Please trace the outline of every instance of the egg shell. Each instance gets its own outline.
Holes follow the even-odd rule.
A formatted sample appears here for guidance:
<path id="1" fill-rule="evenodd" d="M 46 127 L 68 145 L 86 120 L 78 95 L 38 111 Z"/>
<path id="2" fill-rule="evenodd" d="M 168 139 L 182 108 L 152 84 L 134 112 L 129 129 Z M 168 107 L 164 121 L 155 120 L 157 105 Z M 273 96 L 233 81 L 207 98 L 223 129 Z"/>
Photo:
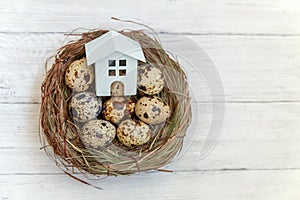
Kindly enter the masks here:
<path id="1" fill-rule="evenodd" d="M 161 92 L 163 90 L 164 84 L 164 78 L 161 69 L 152 65 L 148 64 L 143 64 L 145 65 L 138 66 L 138 77 L 137 81 L 138 85 L 138 89 L 146 94 L 151 95 L 157 94 Z"/>
<path id="2" fill-rule="evenodd" d="M 111 96 L 124 96 L 124 84 L 121 82 L 117 81 L 113 83 L 112 82 L 111 89 Z"/>
<path id="3" fill-rule="evenodd" d="M 66 69 L 65 79 L 66 85 L 70 88 L 77 92 L 79 92 L 86 91 L 90 86 L 93 82 L 94 78 L 94 72 L 92 66 L 87 66 L 86 58 L 81 58 L 83 59 L 73 61 L 69 66 L 67 70 Z"/>
<path id="4" fill-rule="evenodd" d="M 133 146 L 139 146 L 144 144 L 148 142 L 150 138 L 151 134 L 151 132 L 150 127 L 146 124 L 140 121 L 135 121 L 131 119 L 127 119 L 122 122 L 117 129 L 117 136 L 120 142 L 126 146 L 130 147 Z"/>
<path id="5" fill-rule="evenodd" d="M 102 103 L 101 99 L 97 97 L 94 93 L 86 92 L 82 92 L 74 95 L 71 100 L 69 104 L 69 108 L 71 113 L 74 120 L 78 122 L 86 122 L 92 119 L 94 119 L 101 113 Z"/>
<path id="6" fill-rule="evenodd" d="M 113 97 L 111 98 L 103 104 L 103 110 L 102 114 L 105 119 L 113 123 L 117 124 L 121 122 L 123 120 L 131 117 L 134 111 L 135 104 L 134 101 L 129 98 L 121 97 Z"/>
<path id="7" fill-rule="evenodd" d="M 170 108 L 161 98 L 154 96 L 151 96 L 147 97 L 143 97 L 138 100 L 136 104 L 135 111 L 136 115 L 144 122 L 148 124 L 158 124 L 166 121 L 166 119 L 170 117 L 171 113 Z"/>
<path id="8" fill-rule="evenodd" d="M 103 120 L 92 120 L 86 123 L 85 123 L 80 134 L 80 137 L 82 141 L 86 148 L 99 149 L 102 147 L 109 145 L 113 140 L 115 138 L 116 132 L 116 128 L 110 122 Z"/>

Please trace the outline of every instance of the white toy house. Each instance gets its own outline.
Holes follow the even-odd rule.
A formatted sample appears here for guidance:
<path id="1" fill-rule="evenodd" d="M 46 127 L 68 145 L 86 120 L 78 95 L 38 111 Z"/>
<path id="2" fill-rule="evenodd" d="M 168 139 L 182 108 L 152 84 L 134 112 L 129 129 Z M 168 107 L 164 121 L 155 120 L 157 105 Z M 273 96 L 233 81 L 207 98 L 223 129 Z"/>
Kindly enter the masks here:
<path id="1" fill-rule="evenodd" d="M 110 96 L 111 85 L 117 81 L 122 82 L 124 86 L 124 96 L 129 95 L 135 95 L 137 90 L 137 72 L 138 60 L 145 62 L 146 61 L 141 47 L 139 43 L 127 37 L 122 34 L 115 31 L 109 31 L 101 36 L 85 44 L 86 57 L 88 66 L 94 64 L 95 68 L 95 74 L 96 96 Z"/>

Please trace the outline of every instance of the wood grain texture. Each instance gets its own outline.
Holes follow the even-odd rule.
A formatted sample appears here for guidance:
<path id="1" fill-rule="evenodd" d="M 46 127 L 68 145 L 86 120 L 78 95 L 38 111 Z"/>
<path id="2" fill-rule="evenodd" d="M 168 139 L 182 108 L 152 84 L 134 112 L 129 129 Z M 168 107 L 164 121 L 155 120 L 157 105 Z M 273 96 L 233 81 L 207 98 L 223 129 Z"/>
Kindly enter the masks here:
<path id="1" fill-rule="evenodd" d="M 298 0 L 209 0 L 154 0 L 150 1 L 120 0 L 105 1 L 85 0 L 45 0 L 41 1 L 27 0 L 0 1 L 0 172 L 0 200 L 31 199 L 173 199 L 256 199 L 278 199 L 283 200 L 300 199 L 300 155 L 299 121 L 300 111 L 300 27 L 300 4 Z M 198 107 L 200 127 L 192 125 L 188 134 L 196 139 L 191 145 L 188 139 L 186 148 L 180 159 L 165 168 L 175 171 L 171 173 L 151 172 L 115 178 L 111 177 L 94 183 L 105 190 L 100 190 L 84 185 L 63 174 L 40 148 L 38 136 L 38 117 L 40 102 L 40 85 L 45 76 L 44 62 L 62 43 L 65 37 L 63 34 L 78 27 L 91 28 L 138 28 L 133 25 L 109 20 L 112 16 L 141 22 L 151 26 L 159 32 L 166 46 L 171 46 L 179 53 L 183 51 L 192 58 L 200 55 L 192 47 L 180 48 L 176 45 L 186 36 L 202 49 L 214 64 L 223 82 L 225 91 L 226 115 L 222 135 L 213 151 L 204 160 L 199 154 L 211 120 L 211 105 L 205 101 L 208 93 L 203 85 L 198 82 L 193 70 L 188 71 L 192 76 L 191 83 L 196 98 L 192 105 Z M 205 68 L 209 59 L 203 61 L 203 65 L 195 66 Z"/>
<path id="2" fill-rule="evenodd" d="M 58 174 L 29 175 L 23 174 L 0 177 L 1 183 L 7 187 L 0 187 L 0 196 L 3 199 L 22 199 L 26 200 L 37 199 L 47 199 L 51 200 L 62 199 L 78 199 L 85 200 L 108 199 L 112 200 L 123 199 L 130 199 L 135 200 L 144 199 L 148 200 L 156 199 L 160 200 L 171 199 L 175 200 L 188 199 L 199 200 L 197 199 L 214 200 L 251 199 L 261 200 L 270 199 L 277 199 L 284 200 L 300 198 L 299 191 L 300 182 L 299 180 L 300 172 L 296 170 L 287 170 L 285 171 L 247 171 L 242 173 L 238 171 L 204 172 L 163 173 L 145 173 L 136 175 L 121 177 L 112 177 L 104 179 L 98 185 L 104 190 L 98 190 L 75 181 L 66 175 Z"/>
<path id="3" fill-rule="evenodd" d="M 243 1 L 237 0 L 213 0 L 209 1 L 201 0 L 154 0 L 150 1 L 146 0 L 137 1 L 133 0 L 113 0 L 109 2 L 101 0 L 100 1 L 88 0 L 45 0 L 37 2 L 33 0 L 13 0 L 0 2 L 1 16 L 0 22 L 2 31 L 9 32 L 68 32 L 76 27 L 94 28 L 99 26 L 116 27 L 124 26 L 122 24 L 109 21 L 111 16 L 139 21 L 159 29 L 164 29 L 167 31 L 191 34 L 223 34 L 278 35 L 299 35 L 300 31 L 300 17 L 298 13 L 300 9 L 297 5 L 297 0 L 277 0 L 273 1 L 267 0 L 247 0 Z"/>
<path id="4" fill-rule="evenodd" d="M 227 117 L 223 129 L 223 134 L 216 147 L 210 155 L 204 159 L 200 158 L 201 145 L 207 132 L 210 118 L 210 111 L 204 106 L 201 107 L 199 120 L 201 125 L 196 131 L 192 127 L 188 133 L 196 138 L 193 143 L 186 143 L 189 145 L 178 160 L 167 168 L 176 171 L 205 171 L 222 170 L 226 169 L 231 170 L 240 170 L 287 169 L 300 169 L 300 148 L 299 143 L 300 137 L 298 133 L 300 126 L 297 119 L 300 114 L 300 104 L 280 103 L 265 104 L 257 103 L 228 103 L 226 109 Z M 0 105 L 0 112 L 9 114 L 0 117 L 0 121 L 3 123 L 0 144 L 0 163 L 7 163 L 4 165 L 0 165 L 0 171 L 2 175 L 7 175 L 17 173 L 55 173 L 60 172 L 39 148 L 41 147 L 38 137 L 38 117 L 39 105 L 35 104 L 14 104 L 10 105 Z M 6 154 L 10 154 L 10 159 L 7 160 Z"/>
<path id="5" fill-rule="evenodd" d="M 226 36 L 188 36 L 197 45 L 203 48 L 214 63 L 223 81 L 226 95 L 226 101 L 300 101 L 299 77 L 300 71 L 300 37 L 282 37 L 234 36 L 230 37 Z M 65 38 L 64 34 L 9 34 L 0 34 L 0 44 L 2 47 L 0 50 L 1 61 L 0 65 L 1 69 L 0 78 L 0 102 L 40 102 L 40 84 L 44 78 L 45 72 L 44 64 L 46 59 L 54 53 L 56 49 L 60 46 Z M 199 84 L 192 82 L 198 82 L 199 77 L 193 76 L 191 80 L 192 89 L 196 93 L 203 90 Z M 191 49 L 185 49 L 191 55 L 198 54 Z M 176 43 L 176 40 L 166 40 L 165 43 Z M 203 96 L 209 93 L 204 93 L 198 94 Z M 161 35 L 165 39 L 168 35 Z M 205 67 L 205 63 L 201 66 L 196 67 Z"/>

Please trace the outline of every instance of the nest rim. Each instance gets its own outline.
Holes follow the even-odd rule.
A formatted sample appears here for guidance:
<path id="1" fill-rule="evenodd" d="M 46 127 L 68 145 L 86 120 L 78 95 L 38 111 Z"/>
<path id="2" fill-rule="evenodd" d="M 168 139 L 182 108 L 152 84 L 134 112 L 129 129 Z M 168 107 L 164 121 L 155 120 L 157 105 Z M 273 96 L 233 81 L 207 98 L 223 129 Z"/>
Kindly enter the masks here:
<path id="1" fill-rule="evenodd" d="M 76 168 L 83 174 L 101 175 L 114 176 L 132 174 L 138 172 L 153 170 L 159 170 L 171 162 L 181 151 L 186 132 L 191 122 L 192 113 L 187 78 L 185 73 L 178 61 L 165 51 L 156 37 L 152 38 L 140 30 L 117 31 L 141 44 L 147 62 L 158 64 L 161 68 L 165 79 L 166 87 L 159 95 L 164 101 L 168 102 L 172 110 L 172 115 L 168 121 L 162 128 L 158 135 L 153 138 L 146 148 L 142 149 L 137 148 L 126 150 L 126 154 L 114 151 L 115 149 L 106 148 L 100 151 L 91 152 L 91 150 L 85 148 L 80 139 L 79 132 L 80 128 L 72 121 L 70 113 L 68 111 L 68 103 L 72 95 L 72 91 L 65 85 L 64 79 L 65 72 L 68 66 L 75 60 L 82 58 L 85 54 L 84 44 L 106 33 L 109 30 L 94 30 L 79 34 L 72 33 L 68 35 L 80 35 L 80 39 L 72 41 L 58 49 L 54 56 L 55 61 L 47 72 L 41 87 L 40 130 L 40 139 L 42 146 L 41 148 L 45 150 L 48 156 L 51 157 L 62 170 L 69 174 Z M 46 66 L 50 64 L 47 61 Z"/>

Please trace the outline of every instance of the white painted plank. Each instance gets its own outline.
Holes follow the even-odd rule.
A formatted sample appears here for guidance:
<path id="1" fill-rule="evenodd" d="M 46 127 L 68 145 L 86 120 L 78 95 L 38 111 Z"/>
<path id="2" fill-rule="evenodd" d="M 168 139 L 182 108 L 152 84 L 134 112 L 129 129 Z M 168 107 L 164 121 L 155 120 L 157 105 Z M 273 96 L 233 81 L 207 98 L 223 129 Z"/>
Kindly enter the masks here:
<path id="1" fill-rule="evenodd" d="M 300 88 L 298 86 L 300 83 L 300 42 L 299 38 L 266 37 L 189 37 L 204 49 L 207 53 L 209 57 L 214 63 L 221 77 L 224 87 L 227 101 L 299 101 Z M 192 55 L 196 56 L 192 51 L 191 52 Z"/>
<path id="2" fill-rule="evenodd" d="M 0 30 L 12 32 L 67 32 L 75 28 L 80 27 L 91 28 L 109 26 L 121 27 L 120 23 L 115 23 L 109 20 L 112 16 L 141 22 L 157 28 L 169 30 L 173 32 L 178 32 L 224 34 L 228 33 L 235 34 L 299 34 L 300 17 L 298 13 L 300 9 L 298 0 L 280 0 L 274 1 L 264 0 L 260 1 L 252 0 L 241 1 L 237 0 L 212 0 L 208 1 L 202 0 L 154 0 L 150 1 L 146 0 L 139 1 L 131 0 L 124 1 L 120 0 L 107 1 L 81 0 L 74 1 L 70 0 L 63 1 L 55 0 L 45 0 L 37 2 L 33 0 L 14 0 L 12 1 L 1 1 L 0 6 L 1 15 L 0 20 Z"/>
<path id="3" fill-rule="evenodd" d="M 191 36 L 188 38 L 195 42 L 195 46 L 203 49 L 202 53 L 204 58 L 211 58 L 212 62 L 203 59 L 203 66 L 196 66 L 200 69 L 205 68 L 207 64 L 215 63 L 216 68 L 223 82 L 227 101 L 299 101 L 300 97 L 299 79 L 300 69 L 300 59 L 299 55 L 300 47 L 300 37 L 241 37 L 237 36 L 233 37 L 221 36 Z M 65 37 L 61 34 L 0 34 L 0 65 L 1 69 L 0 74 L 0 102 L 40 102 L 40 85 L 44 77 L 44 62 L 61 44 Z M 208 94 L 203 85 L 198 83 L 199 77 L 194 75 L 193 70 L 192 71 L 191 85 L 194 92 L 202 97 L 206 94 Z M 161 35 L 166 44 L 174 44 L 173 47 L 180 56 L 181 51 L 180 46 L 175 45 L 178 40 L 172 36 L 168 35 Z M 186 48 L 188 55 L 196 57 L 199 56 L 199 51 L 194 51 L 194 48 Z M 209 56 L 204 56 L 206 51 Z"/>
<path id="4" fill-rule="evenodd" d="M 299 199 L 300 165 L 299 125 L 298 121 L 300 109 L 299 98 L 299 65 L 300 3 L 295 0 L 275 1 L 263 0 L 259 1 L 251 0 L 213 0 L 208 2 L 203 0 L 147 1 L 104 1 L 53 1 L 13 0 L 0 3 L 0 128 L 0 199 L 99 199 L 100 194 L 102 199 L 231 199 Z M 177 171 L 174 173 L 145 173 L 127 177 L 109 178 L 99 183 L 105 190 L 101 191 L 86 187 L 61 173 L 39 148 L 38 133 L 39 87 L 44 75 L 43 62 L 60 44 L 64 37 L 54 32 L 67 32 L 77 27 L 85 27 L 90 28 L 108 26 L 118 27 L 127 25 L 116 22 L 106 21 L 112 16 L 140 21 L 156 28 L 174 32 L 202 35 L 189 37 L 197 44 L 203 47 L 215 64 L 223 80 L 228 104 L 226 108 L 227 115 L 223 135 L 213 152 L 205 160 L 198 157 L 203 138 L 208 128 L 211 112 L 208 106 L 201 106 L 200 134 L 196 141 L 180 159 L 167 168 Z M 196 55 L 192 48 L 187 48 L 188 55 Z M 41 32 L 44 34 L 28 34 L 19 32 Z M 170 42 L 176 44 L 177 40 L 173 40 L 168 36 Z M 199 87 L 194 88 L 197 92 Z"/>
<path id="5" fill-rule="evenodd" d="M 149 173 L 145 173 L 137 175 L 121 177 L 111 177 L 100 181 L 96 184 L 104 189 L 99 190 L 92 187 L 86 186 L 65 175 L 56 174 L 42 175 L 10 175 L 6 176 L 0 175 L 0 199 L 20 199 L 24 200 L 41 199 L 79 199 L 83 200 L 98 199 L 107 199 L 111 200 L 120 199 L 130 199 L 134 200 L 145 199 L 152 199 L 163 200 L 167 199 L 178 200 L 184 199 L 227 200 L 237 199 L 246 200 L 269 200 L 278 199 L 283 200 L 296 199 L 300 198 L 299 190 L 300 184 L 300 170 L 290 170 L 286 171 L 247 171 L 241 172 L 237 171 L 229 172 L 228 171 L 214 172 Z"/>
<path id="6" fill-rule="evenodd" d="M 201 107 L 199 120 L 201 124 L 198 129 L 191 129 L 190 136 L 193 136 L 193 131 L 198 133 L 196 140 L 180 158 L 180 159 L 167 168 L 177 171 L 188 170 L 243 169 L 285 169 L 300 168 L 300 137 L 298 133 L 299 128 L 298 118 L 300 114 L 300 103 L 275 103 L 271 104 L 251 103 L 229 103 L 226 107 L 227 116 L 224 123 L 223 134 L 212 153 L 204 159 L 200 158 L 199 153 L 201 149 L 201 145 L 210 123 L 210 111 L 204 106 Z M 0 156 L 0 163 L 5 163 L 5 165 L 0 165 L 0 172 L 5 174 L 16 173 L 36 173 L 59 172 L 54 163 L 49 160 L 44 152 L 39 150 L 40 146 L 38 135 L 38 113 L 39 105 L 11 104 L 13 105 L 0 105 L 0 113 L 7 113 L 0 116 L 1 125 Z"/>

